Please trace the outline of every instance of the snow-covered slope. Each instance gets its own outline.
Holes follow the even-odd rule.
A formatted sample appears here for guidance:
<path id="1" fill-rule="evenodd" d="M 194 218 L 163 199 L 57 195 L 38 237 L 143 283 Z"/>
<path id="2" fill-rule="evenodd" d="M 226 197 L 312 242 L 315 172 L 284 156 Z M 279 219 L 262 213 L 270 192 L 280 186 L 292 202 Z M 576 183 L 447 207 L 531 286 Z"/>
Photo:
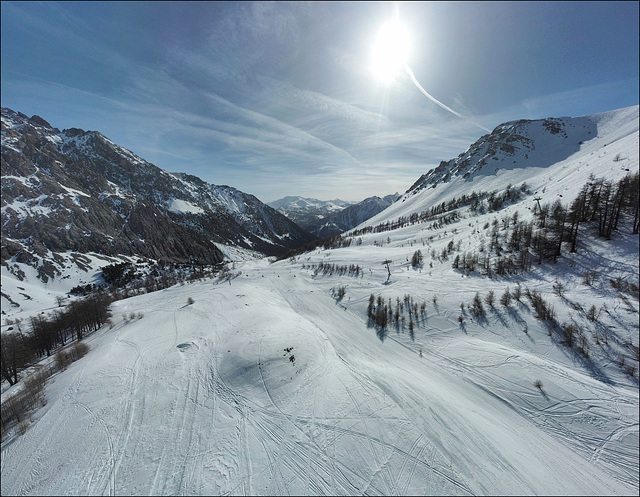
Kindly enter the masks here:
<path id="1" fill-rule="evenodd" d="M 384 220 L 391 220 L 408 212 L 417 212 L 451 199 L 472 192 L 500 190 L 510 184 L 515 186 L 524 182 L 544 201 L 553 201 L 557 198 L 573 198 L 588 179 L 589 175 L 604 176 L 614 182 L 636 167 L 638 152 L 638 106 L 577 118 L 550 119 L 537 121 L 519 121 L 498 126 L 491 135 L 485 135 L 456 158 L 449 161 L 444 161 L 435 169 L 423 175 L 398 202 L 364 224 L 373 225 Z"/>
<path id="2" fill-rule="evenodd" d="M 638 234 L 632 232 L 626 211 L 611 239 L 594 235 L 597 227 L 584 221 L 576 252 L 565 247 L 555 263 L 548 260 L 516 273 L 483 275 L 481 270 L 463 271 L 452 267 L 454 255 L 483 249 L 495 259 L 497 247 L 490 248 L 494 230 L 504 258 L 508 251 L 503 235 L 517 223 L 538 222 L 535 206 L 558 199 L 569 205 L 592 174 L 613 182 L 638 171 L 638 107 L 590 117 L 595 136 L 549 167 L 530 165 L 452 179 L 412 192 L 326 249 L 321 248 L 276 262 L 262 260 L 237 263 L 235 278 L 213 278 L 112 303 L 112 324 L 85 338 L 90 353 L 47 381 L 46 400 L 21 427 L 12 426 L 2 439 L 2 495 L 82 494 L 297 495 L 478 495 L 637 495 L 639 488 L 638 297 Z M 493 209 L 485 196 L 480 205 L 448 203 L 472 192 L 513 189 L 525 182 L 530 186 Z M 552 308 L 552 318 L 540 319 L 534 305 L 536 294 Z M 435 217 L 412 217 L 444 202 L 448 209 Z M 384 304 L 392 311 L 385 327 L 375 323 Z M 570 323 L 579 330 L 569 346 L 562 328 Z M 480 295 L 485 311 L 475 315 L 471 302 Z M 3 405 L 21 384 L 3 391 Z M 485 300 L 491 291 L 496 295 L 492 306 Z M 423 260 L 411 264 L 419 250 Z M 509 289 L 509 303 L 500 302 Z M 373 296 L 373 317 L 367 317 Z M 500 230 L 508 217 L 511 227 Z"/>

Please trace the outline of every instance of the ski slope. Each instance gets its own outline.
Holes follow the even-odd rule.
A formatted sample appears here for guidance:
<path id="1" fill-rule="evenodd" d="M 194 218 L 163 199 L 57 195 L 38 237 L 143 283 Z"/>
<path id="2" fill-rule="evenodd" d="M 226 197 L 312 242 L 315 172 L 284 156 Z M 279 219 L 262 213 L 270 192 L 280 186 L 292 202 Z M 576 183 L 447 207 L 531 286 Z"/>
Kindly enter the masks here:
<path id="1" fill-rule="evenodd" d="M 314 251 L 277 262 L 251 259 L 235 262 L 234 279 L 206 279 L 112 303 L 112 324 L 84 338 L 90 353 L 48 380 L 45 405 L 33 412 L 23 436 L 12 430 L 2 441 L 1 495 L 637 495 L 639 490 L 639 403 L 637 359 L 629 346 L 638 346 L 638 299 L 610 285 L 617 278 L 638 284 L 638 235 L 621 229 L 611 242 L 594 236 L 575 253 L 564 253 L 557 264 L 534 265 L 526 274 L 491 278 L 452 270 L 451 258 L 437 255 L 453 241 L 462 251 L 477 249 L 487 234 L 484 226 L 518 211 L 525 222 L 533 216 L 534 199 L 530 196 L 499 211 L 480 214 L 461 209 L 458 221 L 438 227 L 418 223 L 387 232 L 366 234 L 348 247 Z M 477 190 L 526 182 L 570 203 L 591 173 L 615 180 L 638 169 L 638 107 L 607 127 L 606 114 L 600 117 L 598 136 L 569 158 L 542 171 L 524 168 L 477 180 Z M 505 289 L 519 286 L 542 294 L 555 308 L 558 323 L 573 322 L 582 329 L 590 350 L 587 356 L 567 346 L 539 320 L 526 297 L 506 307 L 497 303 L 478 319 L 468 310 L 474 295 L 494 291 L 497 301 Z M 383 331 L 368 321 L 367 309 L 371 294 L 395 305 L 409 296 L 424 309 Z M 446 195 L 436 189 L 406 197 L 368 224 L 391 221 L 462 193 L 445 184 Z M 320 265 L 359 266 L 359 272 L 318 271 Z M 584 311 L 593 305 L 601 310 L 597 322 L 588 321 Z M 422 266 L 412 267 L 410 259 L 419 248 L 425 257 Z M 590 286 L 582 282 L 586 269 L 600 275 Z M 636 368 L 632 377 L 619 365 L 621 357 Z M 565 287 L 561 296 L 552 289 L 559 280 Z M 21 383 L 2 392 L 4 402 Z"/>
<path id="2" fill-rule="evenodd" d="M 499 494 L 633 494 L 638 488 L 638 385 L 598 381 L 579 368 L 541 329 L 530 329 L 528 336 L 516 331 L 506 338 L 489 324 L 463 330 L 454 319 L 458 311 L 450 305 L 429 302 L 427 324 L 417 327 L 413 342 L 406 331 L 391 331 L 383 342 L 367 324 L 365 313 L 369 293 L 397 285 L 400 292 L 424 275 L 405 269 L 386 286 L 386 268 L 380 266 L 360 277 L 316 276 L 299 262 L 246 262 L 241 275 L 231 281 L 198 282 L 117 302 L 113 305 L 114 325 L 87 338 L 91 353 L 51 379 L 47 389 L 48 404 L 37 412 L 27 433 L 2 445 L 2 495 L 294 495 L 379 494 L 390 495 Z M 443 293 L 433 279 L 423 277 L 424 291 L 445 296 L 465 293 L 464 281 Z M 341 302 L 330 296 L 336 282 L 348 286 Z M 122 315 L 143 312 L 143 317 L 126 324 Z M 542 391 L 532 386 L 535 378 L 544 381 Z M 310 258 L 328 258 L 320 251 Z"/>

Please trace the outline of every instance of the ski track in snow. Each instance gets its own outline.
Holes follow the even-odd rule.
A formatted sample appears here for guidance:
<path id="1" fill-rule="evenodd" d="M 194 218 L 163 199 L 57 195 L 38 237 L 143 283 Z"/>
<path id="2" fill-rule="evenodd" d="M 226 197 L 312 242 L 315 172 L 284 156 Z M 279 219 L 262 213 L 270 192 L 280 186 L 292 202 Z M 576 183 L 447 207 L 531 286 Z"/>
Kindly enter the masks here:
<path id="1" fill-rule="evenodd" d="M 202 280 L 113 303 L 114 324 L 85 337 L 90 353 L 50 379 L 46 387 L 47 403 L 32 414 L 26 434 L 2 440 L 2 495 L 441 495 L 500 494 L 638 495 L 639 385 L 619 370 L 613 350 L 623 350 L 627 340 L 637 345 L 637 301 L 611 289 L 605 278 L 588 288 L 578 280 L 586 269 L 596 268 L 610 276 L 637 274 L 637 237 L 627 237 L 614 254 L 600 238 L 587 249 L 521 278 L 481 278 L 452 271 L 450 259 L 431 257 L 432 266 L 412 269 L 408 260 L 416 249 L 438 253 L 453 239 L 474 247 L 487 235 L 479 227 L 518 209 L 522 218 L 531 217 L 531 197 L 500 212 L 463 216 L 455 226 L 433 229 L 417 224 L 385 233 L 363 234 L 363 245 L 309 252 L 296 259 L 280 261 L 250 260 L 238 264 L 241 274 L 232 280 Z M 637 167 L 637 137 L 624 142 L 608 141 L 606 150 L 587 140 L 579 157 L 570 157 L 540 173 L 529 167 L 486 178 L 477 190 L 531 179 L 534 188 L 548 188 L 547 198 L 576 195 L 589 171 L 604 170 L 621 177 L 620 165 L 605 157 L 619 152 Z M 497 305 L 479 320 L 457 306 L 469 303 L 477 291 L 514 289 L 518 280 L 556 303 L 565 313 L 561 318 L 603 335 L 605 343 L 592 344 L 593 361 L 561 345 L 561 339 L 536 320 L 525 298 L 506 309 Z M 366 310 L 370 294 L 392 301 L 407 294 L 426 304 L 426 314 L 417 317 L 412 337 L 404 325 L 390 325 L 384 333 L 367 322 Z M 407 203 L 396 202 L 379 219 L 389 220 L 448 199 L 446 190 L 406 197 Z M 315 274 L 309 264 L 368 264 L 359 276 Z M 584 310 L 593 303 L 603 306 L 602 323 L 587 323 Z M 551 286 L 556 275 L 567 276 L 564 300 L 552 295 Z M 344 284 L 347 296 L 335 300 L 332 289 Z M 391 258 L 390 275 L 380 262 Z M 142 312 L 135 321 L 117 318 Z M 533 387 L 539 378 L 545 386 Z"/>
<path id="2" fill-rule="evenodd" d="M 446 426 L 463 425 L 468 413 L 451 411 L 444 427 L 423 428 L 438 421 L 428 408 L 420 419 L 416 397 L 433 393 L 445 398 L 447 389 L 475 388 L 472 397 L 498 412 L 498 420 L 519 417 L 515 433 L 542 432 L 579 454 L 585 468 L 604 466 L 629 488 L 637 483 L 632 469 L 634 455 L 621 440 L 638 435 L 638 420 L 630 412 L 638 402 L 609 385 L 582 376 L 543 358 L 527 357 L 506 345 L 485 349 L 493 331 L 459 349 L 453 309 L 433 306 L 426 320 L 434 326 L 417 327 L 416 343 L 390 329 L 383 344 L 365 324 L 364 303 L 367 290 L 362 280 L 348 280 L 354 300 L 340 304 L 328 295 L 329 280 L 308 276 L 300 270 L 293 279 L 287 269 L 268 279 L 235 280 L 231 286 L 200 283 L 198 298 L 190 307 L 178 304 L 186 290 L 167 291 L 162 297 L 151 294 L 137 298 L 146 311 L 143 318 L 88 337 L 88 344 L 105 347 L 105 355 L 93 364 L 90 355 L 56 377 L 51 389 L 66 384 L 31 431 L 2 450 L 4 460 L 15 446 L 27 444 L 32 455 L 17 469 L 3 461 L 3 494 L 8 474 L 20 486 L 7 488 L 22 496 L 63 490 L 72 482 L 49 470 L 49 459 L 57 452 L 70 461 L 54 467 L 61 472 L 78 466 L 83 482 L 76 490 L 88 495 L 315 494 L 474 494 L 487 492 L 492 480 L 479 484 L 469 472 L 468 460 L 480 457 L 504 466 L 513 480 L 492 490 L 513 491 L 515 484 L 533 485 L 519 474 L 522 464 L 496 452 L 500 445 L 485 444 L 480 431 L 474 441 Z M 541 394 L 508 372 L 538 362 L 554 380 L 558 392 L 549 390 L 546 405 L 542 405 Z M 416 367 L 431 371 L 429 389 L 416 393 Z M 67 446 L 60 447 L 59 429 L 74 433 Z M 385 364 L 399 363 L 400 370 L 385 378 Z M 297 361 L 293 365 L 281 350 L 291 345 Z M 339 306 L 341 320 L 322 319 Z M 246 311 L 253 306 L 264 318 L 257 321 Z M 395 383 L 406 368 L 408 384 Z M 115 304 L 128 312 L 135 302 Z M 355 299 L 357 282 L 362 285 L 362 298 Z M 451 377 L 440 390 L 432 384 Z M 76 445 L 86 451 L 82 457 L 74 455 Z M 418 342 L 424 350 L 424 358 L 417 358 Z M 433 410 L 443 401 L 434 397 Z M 318 400 L 330 397 L 329 405 Z"/>

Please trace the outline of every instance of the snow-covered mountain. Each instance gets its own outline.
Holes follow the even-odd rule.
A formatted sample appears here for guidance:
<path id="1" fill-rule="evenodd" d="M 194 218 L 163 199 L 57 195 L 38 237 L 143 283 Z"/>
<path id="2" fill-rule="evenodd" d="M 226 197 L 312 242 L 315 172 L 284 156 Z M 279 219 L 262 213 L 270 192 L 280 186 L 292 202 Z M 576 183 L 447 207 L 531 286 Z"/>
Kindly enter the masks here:
<path id="1" fill-rule="evenodd" d="M 540 120 L 521 120 L 500 125 L 491 133 L 480 138 L 456 158 L 441 162 L 438 167 L 422 175 L 400 199 L 381 214 L 369 220 L 366 224 L 374 224 L 393 219 L 410 211 L 419 212 L 427 208 L 472 192 L 501 190 L 509 185 L 514 186 L 525 183 L 541 201 L 551 203 L 557 200 L 570 201 L 577 185 L 582 186 L 588 181 L 590 175 L 606 177 L 613 182 L 634 169 L 634 137 L 637 132 L 638 106 L 595 115 L 573 118 L 551 118 Z M 626 147 L 621 150 L 621 143 Z"/>
<path id="2" fill-rule="evenodd" d="M 326 201 L 310 198 L 298 196 L 288 196 L 268 203 L 266 204 L 277 210 L 284 215 L 306 230 L 312 233 L 325 218 L 342 210 L 355 203 L 337 199 Z"/>
<path id="3" fill-rule="evenodd" d="M 328 201 L 324 201 L 296 196 L 289 196 L 267 204 L 291 219 L 306 230 L 320 238 L 331 237 L 354 227 L 380 212 L 390 205 L 399 197 L 398 193 L 381 198 L 376 196 L 367 198 L 360 202 L 348 202 L 337 199 Z"/>
<path id="4" fill-rule="evenodd" d="M 113 302 L 111 323 L 82 338 L 89 354 L 63 369 L 54 358 L 41 357 L 41 372 L 51 373 L 27 414 L 19 422 L 3 407 L 27 402 L 26 370 L 17 386 L 3 385 L 2 494 L 305 495 L 503 495 L 637 495 L 640 488 L 638 361 L 639 261 L 638 215 L 639 111 L 637 106 L 590 116 L 512 123 L 501 126 L 456 158 L 424 176 L 396 202 L 367 221 L 317 247 L 274 262 L 263 259 L 237 263 L 233 277 L 216 277 Z"/>
<path id="5" fill-rule="evenodd" d="M 312 240 L 313 236 L 253 196 L 229 187 L 208 184 L 194 176 L 166 172 L 116 144 L 98 132 L 75 129 L 60 131 L 38 116 L 28 116 L 2 107 L 2 263 L 12 258 L 38 266 L 44 261 L 51 268 L 51 275 L 56 275 L 56 254 L 68 251 L 102 254 L 106 256 L 135 255 L 160 260 L 214 264 L 224 258 L 216 244 L 240 247 L 269 255 L 277 254 Z"/>
<path id="6" fill-rule="evenodd" d="M 369 197 L 362 201 L 349 206 L 338 212 L 327 216 L 318 223 L 318 225 L 309 231 L 320 238 L 325 238 L 333 236 L 353 228 L 364 222 L 388 207 L 401 196 L 397 193 L 382 198 L 377 196 Z"/>

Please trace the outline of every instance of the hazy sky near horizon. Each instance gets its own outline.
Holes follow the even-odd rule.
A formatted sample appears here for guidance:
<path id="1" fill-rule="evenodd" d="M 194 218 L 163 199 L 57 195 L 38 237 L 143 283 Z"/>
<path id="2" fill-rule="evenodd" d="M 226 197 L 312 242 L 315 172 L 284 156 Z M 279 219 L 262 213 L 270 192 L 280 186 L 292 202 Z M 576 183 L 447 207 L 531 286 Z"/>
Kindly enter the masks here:
<path id="1" fill-rule="evenodd" d="M 191 173 L 212 184 L 229 185 L 268 202 L 288 195 L 357 201 L 366 197 L 406 191 L 423 173 L 465 151 L 476 139 L 507 120 L 586 115 L 639 104 L 639 2 L 276 2 L 1 2 L 1 105 L 28 115 L 38 114 L 56 127 L 95 130 L 166 171 Z M 420 86 L 444 106 L 427 98 L 405 71 L 386 84 L 372 73 L 372 52 L 380 27 L 394 17 L 395 10 L 410 39 L 407 63 Z"/>

